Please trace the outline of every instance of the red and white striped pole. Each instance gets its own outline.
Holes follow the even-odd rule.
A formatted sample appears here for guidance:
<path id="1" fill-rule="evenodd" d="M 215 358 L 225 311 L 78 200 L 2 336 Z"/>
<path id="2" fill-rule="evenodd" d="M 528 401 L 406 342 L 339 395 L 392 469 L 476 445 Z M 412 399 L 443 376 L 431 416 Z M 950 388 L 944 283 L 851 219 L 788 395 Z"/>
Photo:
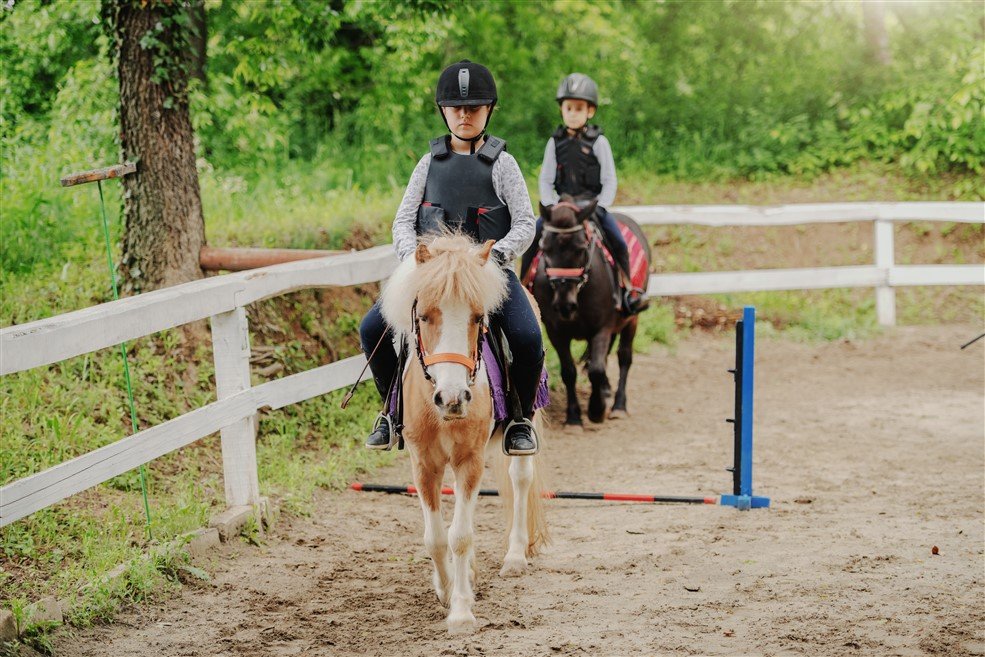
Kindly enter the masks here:
<path id="1" fill-rule="evenodd" d="M 569 492 L 553 491 L 542 491 L 542 497 L 549 499 L 576 499 L 655 503 L 718 504 L 718 498 L 714 496 L 668 496 L 622 493 Z M 355 482 L 350 485 L 351 490 L 366 492 L 382 492 L 390 494 L 398 494 L 417 495 L 417 489 L 413 486 L 401 486 L 370 484 Z M 480 489 L 479 496 L 499 496 L 498 491 L 493 489 Z M 453 489 L 445 486 L 440 492 L 445 495 L 454 495 Z"/>

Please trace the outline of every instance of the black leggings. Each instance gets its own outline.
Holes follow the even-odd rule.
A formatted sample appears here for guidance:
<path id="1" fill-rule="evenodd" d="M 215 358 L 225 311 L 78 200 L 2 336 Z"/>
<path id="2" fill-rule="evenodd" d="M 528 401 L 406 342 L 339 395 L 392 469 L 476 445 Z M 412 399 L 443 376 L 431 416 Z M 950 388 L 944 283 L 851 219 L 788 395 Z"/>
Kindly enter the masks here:
<path id="1" fill-rule="evenodd" d="M 514 360 L 509 373 L 516 387 L 524 414 L 531 414 L 542 367 L 544 351 L 540 326 L 516 274 L 511 270 L 506 270 L 508 289 L 508 296 L 498 310 L 491 318 L 492 324 L 503 329 Z M 360 342 L 367 359 L 383 335 L 387 336 L 369 363 L 377 389 L 384 400 L 397 369 L 397 356 L 391 345 L 394 333 L 385 322 L 377 301 L 363 319 L 360 326 Z"/>

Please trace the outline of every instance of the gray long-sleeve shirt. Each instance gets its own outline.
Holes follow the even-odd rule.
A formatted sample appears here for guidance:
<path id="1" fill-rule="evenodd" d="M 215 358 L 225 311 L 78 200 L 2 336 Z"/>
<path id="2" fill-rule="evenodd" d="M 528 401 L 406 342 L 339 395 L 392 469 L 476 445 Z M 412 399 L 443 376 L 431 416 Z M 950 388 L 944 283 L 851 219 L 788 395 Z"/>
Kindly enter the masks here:
<path id="1" fill-rule="evenodd" d="M 602 189 L 597 198 L 599 205 L 606 208 L 611 207 L 615 200 L 617 185 L 616 172 L 610 144 L 604 135 L 600 135 L 593 145 L 593 152 L 600 164 Z M 554 187 L 557 170 L 555 139 L 551 137 L 546 146 L 543 161 L 538 180 L 538 188 L 542 204 L 547 205 L 552 205 L 558 202 L 559 196 Z"/>
<path id="2" fill-rule="evenodd" d="M 511 262 L 528 248 L 532 242 L 535 231 L 535 219 L 525 181 L 516 160 L 508 153 L 503 151 L 492 166 L 492 179 L 494 190 L 501 201 L 507 205 L 511 216 L 511 228 L 505 237 L 495 243 L 494 250 L 502 254 L 507 262 Z M 423 200 L 426 182 L 432 156 L 428 152 L 420 160 L 412 173 L 392 226 L 392 235 L 395 252 L 401 261 L 413 253 L 417 247 L 416 221 L 418 208 Z"/>

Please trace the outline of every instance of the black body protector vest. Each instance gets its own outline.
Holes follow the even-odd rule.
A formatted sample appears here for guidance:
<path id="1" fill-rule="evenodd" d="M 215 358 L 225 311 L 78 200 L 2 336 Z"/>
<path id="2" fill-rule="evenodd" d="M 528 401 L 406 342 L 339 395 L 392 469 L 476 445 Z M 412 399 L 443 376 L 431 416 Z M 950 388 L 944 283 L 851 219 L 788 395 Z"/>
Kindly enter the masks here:
<path id="1" fill-rule="evenodd" d="M 559 194 L 569 194 L 576 197 L 596 197 L 602 190 L 600 164 L 592 149 L 602 130 L 598 126 L 590 125 L 582 129 L 574 137 L 570 137 L 563 125 L 553 134 L 557 169 L 554 185 L 555 191 Z"/>
<path id="2" fill-rule="evenodd" d="M 487 136 L 484 145 L 473 155 L 454 153 L 450 147 L 450 137 L 445 136 L 430 140 L 431 158 L 422 202 L 418 210 L 416 229 L 418 235 L 435 234 L 447 230 L 463 232 L 479 243 L 489 239 L 500 240 L 509 232 L 512 222 L 508 207 L 497 197 L 492 178 L 493 165 L 506 146 L 506 142 L 498 137 Z"/>

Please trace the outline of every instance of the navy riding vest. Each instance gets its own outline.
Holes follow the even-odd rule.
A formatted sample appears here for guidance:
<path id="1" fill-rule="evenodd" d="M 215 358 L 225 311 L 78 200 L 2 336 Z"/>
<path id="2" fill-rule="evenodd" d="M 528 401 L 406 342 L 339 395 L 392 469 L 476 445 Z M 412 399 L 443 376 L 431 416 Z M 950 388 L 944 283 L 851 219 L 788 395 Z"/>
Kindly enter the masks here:
<path id="1" fill-rule="evenodd" d="M 602 190 L 600 164 L 592 149 L 602 130 L 598 126 L 590 125 L 581 130 L 572 138 L 563 125 L 553 134 L 557 169 L 554 185 L 555 191 L 559 194 L 569 194 L 573 196 L 597 196 Z"/>
<path id="2" fill-rule="evenodd" d="M 440 233 L 445 230 L 460 231 L 479 243 L 489 239 L 500 240 L 509 232 L 512 222 L 508 207 L 497 197 L 492 178 L 493 165 L 506 146 L 505 140 L 488 135 L 485 144 L 473 155 L 454 153 L 450 147 L 450 137 L 444 136 L 430 141 L 431 158 L 422 202 L 418 210 L 416 229 L 418 235 Z"/>

